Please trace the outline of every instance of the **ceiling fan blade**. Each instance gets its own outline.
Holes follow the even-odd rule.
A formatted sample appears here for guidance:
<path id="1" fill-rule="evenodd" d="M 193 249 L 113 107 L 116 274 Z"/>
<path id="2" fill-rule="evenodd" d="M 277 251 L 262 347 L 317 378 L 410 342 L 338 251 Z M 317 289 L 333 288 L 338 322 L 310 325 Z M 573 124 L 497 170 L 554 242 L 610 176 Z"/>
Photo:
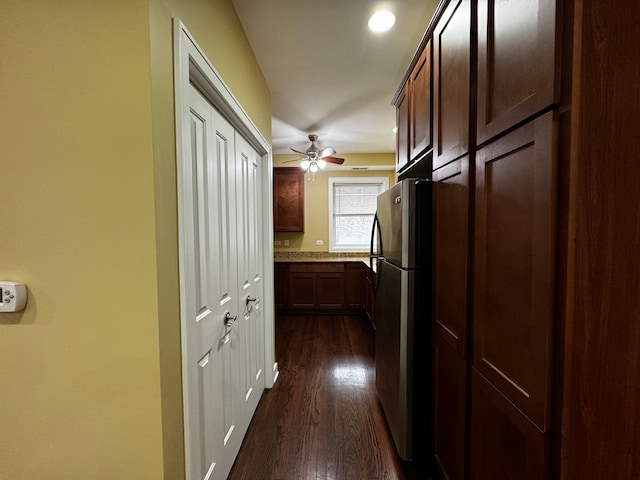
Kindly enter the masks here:
<path id="1" fill-rule="evenodd" d="M 328 156 L 321 159 L 325 161 L 325 162 L 332 163 L 340 165 L 344 163 L 344 159 L 342 158 L 335 157 L 331 156 Z"/>
<path id="2" fill-rule="evenodd" d="M 296 150 L 292 148 L 289 149 L 296 153 L 297 153 L 306 157 L 307 155 L 307 153 Z"/>
<path id="3" fill-rule="evenodd" d="M 336 151 L 331 147 L 327 147 L 318 152 L 318 154 L 320 158 L 323 158 L 327 156 L 330 156 L 336 153 Z"/>
<path id="4" fill-rule="evenodd" d="M 297 158 L 295 159 L 288 160 L 281 162 L 284 163 L 297 162 L 302 160 L 304 159 Z"/>

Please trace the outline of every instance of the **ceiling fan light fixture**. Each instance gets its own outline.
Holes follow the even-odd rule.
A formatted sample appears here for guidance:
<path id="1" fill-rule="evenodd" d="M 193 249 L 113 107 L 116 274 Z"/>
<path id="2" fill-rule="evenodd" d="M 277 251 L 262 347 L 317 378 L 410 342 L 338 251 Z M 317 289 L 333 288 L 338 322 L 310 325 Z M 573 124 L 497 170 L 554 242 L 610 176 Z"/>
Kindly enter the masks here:
<path id="1" fill-rule="evenodd" d="M 316 162 L 312 162 L 309 168 L 309 170 L 313 173 L 317 172 L 318 170 L 318 166 Z"/>
<path id="2" fill-rule="evenodd" d="M 310 162 L 309 160 L 305 160 L 301 162 L 301 168 L 306 171 L 309 167 L 310 166 Z"/>
<path id="3" fill-rule="evenodd" d="M 368 22 L 368 26 L 370 30 L 374 32 L 379 33 L 387 31 L 392 28 L 395 23 L 396 18 L 394 14 L 386 10 L 379 10 L 371 16 Z"/>
<path id="4" fill-rule="evenodd" d="M 326 165 L 326 162 L 323 160 L 321 159 L 317 161 L 317 164 L 320 169 L 324 169 Z"/>

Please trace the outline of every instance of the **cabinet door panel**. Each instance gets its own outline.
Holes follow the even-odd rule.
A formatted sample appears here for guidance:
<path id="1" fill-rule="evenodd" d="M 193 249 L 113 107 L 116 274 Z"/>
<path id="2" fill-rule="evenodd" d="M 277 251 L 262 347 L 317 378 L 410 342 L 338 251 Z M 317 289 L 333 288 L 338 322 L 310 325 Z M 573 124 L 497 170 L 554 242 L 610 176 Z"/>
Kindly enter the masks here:
<path id="1" fill-rule="evenodd" d="M 433 414 L 434 436 L 434 451 L 436 464 L 443 479 L 452 480 L 465 480 L 466 410 L 466 360 L 461 356 L 441 337 L 436 333 L 434 337 L 434 410 Z"/>
<path id="2" fill-rule="evenodd" d="M 433 120 L 434 134 L 434 144 L 433 165 L 434 169 L 444 165 L 468 152 L 469 148 L 469 120 L 470 88 L 471 0 L 452 0 L 449 4 L 435 27 L 433 39 L 434 45 L 433 59 L 434 69 L 434 116 Z"/>
<path id="3" fill-rule="evenodd" d="M 399 97 L 396 104 L 396 124 L 397 128 L 396 145 L 396 172 L 400 171 L 408 165 L 409 161 L 409 143 L 410 139 L 409 124 L 409 114 L 410 105 L 409 96 L 410 82 L 407 82 L 404 87 L 402 92 Z"/>
<path id="4" fill-rule="evenodd" d="M 316 283 L 317 281 L 317 308 L 332 308 L 339 309 L 345 307 L 345 277 L 344 273 L 317 273 Z"/>
<path id="5" fill-rule="evenodd" d="M 300 308 L 313 309 L 316 304 L 316 273 L 306 273 L 290 272 L 289 277 L 289 300 L 291 308 Z"/>
<path id="6" fill-rule="evenodd" d="M 359 263 L 347 263 L 345 266 L 346 278 L 345 285 L 346 289 L 345 293 L 346 303 L 346 307 L 352 309 L 362 309 L 364 304 L 364 300 L 363 279 L 364 275 L 363 270 L 363 266 Z"/>
<path id="7" fill-rule="evenodd" d="M 556 77 L 556 0 L 478 0 L 478 77 L 477 96 L 478 102 L 477 119 L 478 143 L 481 143 L 537 113 L 557 101 L 558 91 Z"/>
<path id="8" fill-rule="evenodd" d="M 434 325 L 436 332 L 454 347 L 460 355 L 466 357 L 467 353 L 468 307 L 469 239 L 469 174 L 470 160 L 468 155 L 433 172 L 433 187 L 434 197 L 433 210 L 434 214 L 433 223 L 433 307 Z"/>
<path id="9" fill-rule="evenodd" d="M 477 151 L 476 176 L 475 255 L 473 365 L 544 431 L 548 428 L 551 367 L 555 251 L 556 207 L 555 123 L 552 112 Z"/>
<path id="10" fill-rule="evenodd" d="M 548 434 L 543 433 L 537 426 L 528 419 L 476 371 L 472 371 L 471 447 L 470 478 L 476 480 L 516 479 L 521 480 L 548 480 Z"/>
<path id="11" fill-rule="evenodd" d="M 304 173 L 301 168 L 295 167 L 280 167 L 274 169 L 274 231 L 279 232 L 304 232 Z"/>
<path id="12" fill-rule="evenodd" d="M 431 147 L 431 41 L 426 43 L 425 48 L 411 74 L 410 142 L 411 148 L 411 161 L 415 160 L 422 154 L 432 148 Z"/>
<path id="13" fill-rule="evenodd" d="M 275 308 L 287 308 L 289 301 L 289 267 L 287 263 L 276 262 L 274 265 L 274 282 Z"/>

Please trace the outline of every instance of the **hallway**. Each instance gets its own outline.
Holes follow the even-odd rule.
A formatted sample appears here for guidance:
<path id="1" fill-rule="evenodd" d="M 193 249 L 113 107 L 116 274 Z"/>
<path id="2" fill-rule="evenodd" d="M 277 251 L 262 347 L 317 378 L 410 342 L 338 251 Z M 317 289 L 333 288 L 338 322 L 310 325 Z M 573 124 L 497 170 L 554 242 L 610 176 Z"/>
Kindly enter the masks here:
<path id="1" fill-rule="evenodd" d="M 250 479 L 255 480 L 348 480 L 371 479 L 400 480 L 428 479 L 429 475 L 419 472 L 415 465 L 402 461 L 396 454 L 375 390 L 374 349 L 374 335 L 364 316 L 354 315 L 277 315 L 276 320 L 276 353 L 280 374 L 273 389 L 265 391 L 253 419 L 228 480 Z"/>

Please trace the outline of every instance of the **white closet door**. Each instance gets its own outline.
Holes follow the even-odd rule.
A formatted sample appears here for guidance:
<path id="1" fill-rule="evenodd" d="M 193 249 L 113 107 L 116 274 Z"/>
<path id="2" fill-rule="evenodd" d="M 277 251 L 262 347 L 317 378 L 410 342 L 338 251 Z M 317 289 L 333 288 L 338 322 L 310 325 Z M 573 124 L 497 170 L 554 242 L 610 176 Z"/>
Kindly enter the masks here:
<path id="1" fill-rule="evenodd" d="M 182 387 L 188 389 L 188 420 L 186 425 L 191 479 L 225 479 L 239 450 L 247 426 L 246 415 L 243 411 L 245 392 L 240 382 L 244 354 L 238 326 L 239 306 L 245 302 L 239 298 L 237 270 L 238 247 L 236 211 L 236 180 L 235 133 L 233 128 L 198 91 L 190 87 L 190 139 L 191 155 L 183 160 L 183 213 L 187 225 L 181 247 L 184 251 L 185 282 L 183 296 L 187 303 L 186 310 L 189 323 L 183 356 L 188 365 L 187 384 Z"/>
<path id="2" fill-rule="evenodd" d="M 240 295 L 243 302 L 239 310 L 243 313 L 239 319 L 239 331 L 242 343 L 242 384 L 245 390 L 245 395 L 247 424 L 251 419 L 265 386 L 265 376 L 262 370 L 264 354 L 264 329 L 261 311 L 261 300 L 263 289 L 263 280 L 261 274 L 262 257 L 260 253 L 259 236 L 261 231 L 262 219 L 260 213 L 260 158 L 258 154 L 240 134 L 236 133 L 236 157 L 237 165 L 236 188 L 238 239 L 238 283 Z"/>

